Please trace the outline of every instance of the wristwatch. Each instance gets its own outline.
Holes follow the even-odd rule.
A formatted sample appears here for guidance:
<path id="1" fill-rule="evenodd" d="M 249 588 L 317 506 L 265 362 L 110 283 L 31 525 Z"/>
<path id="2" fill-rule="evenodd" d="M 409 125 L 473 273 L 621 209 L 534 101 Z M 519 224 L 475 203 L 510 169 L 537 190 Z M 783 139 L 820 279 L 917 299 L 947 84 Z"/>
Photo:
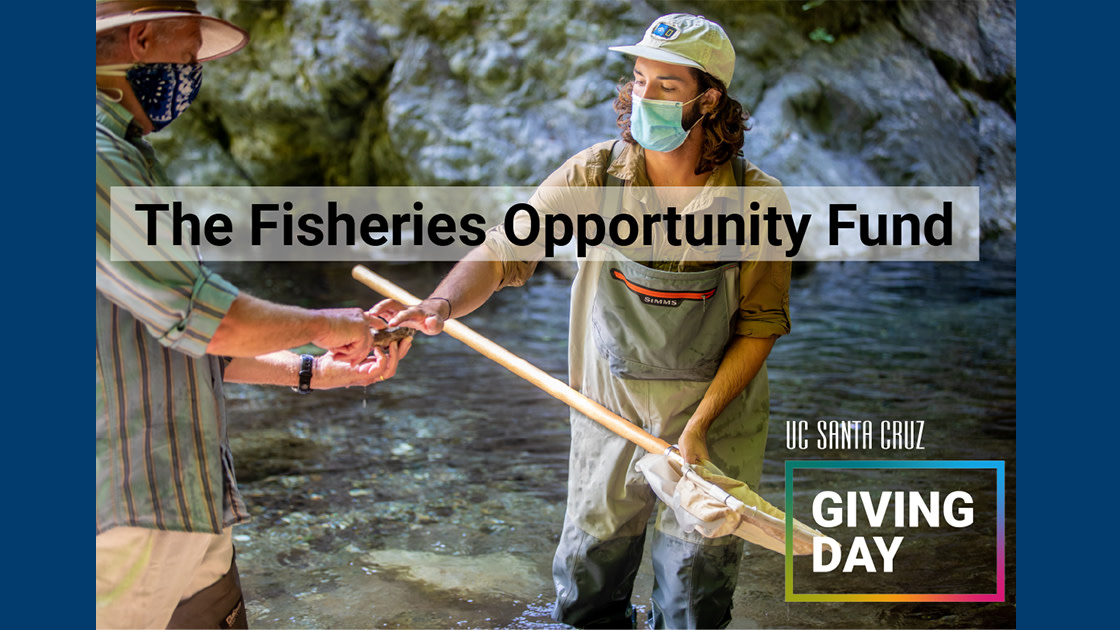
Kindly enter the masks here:
<path id="1" fill-rule="evenodd" d="M 312 375 L 312 370 L 314 363 L 314 356 L 307 354 L 302 354 L 299 374 L 299 381 L 298 386 L 292 388 L 293 391 L 300 394 L 308 394 L 313 391 L 310 387 L 310 383 Z"/>

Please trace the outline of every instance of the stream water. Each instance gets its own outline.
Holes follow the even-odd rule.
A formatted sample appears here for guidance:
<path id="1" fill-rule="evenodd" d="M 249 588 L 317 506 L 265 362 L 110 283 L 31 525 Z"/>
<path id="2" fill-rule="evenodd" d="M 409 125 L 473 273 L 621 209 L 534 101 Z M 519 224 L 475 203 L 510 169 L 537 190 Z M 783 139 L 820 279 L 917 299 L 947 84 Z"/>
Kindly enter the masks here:
<path id="1" fill-rule="evenodd" d="M 231 437 L 239 480 L 255 518 L 234 532 L 250 624 L 253 628 L 555 628 L 548 614 L 553 595 L 549 567 L 563 518 L 568 440 L 567 407 L 447 335 L 417 338 L 394 379 L 377 385 L 297 396 L 288 389 L 230 385 Z M 894 573 L 814 575 L 797 559 L 797 588 L 809 592 L 991 593 L 995 591 L 997 534 L 1005 538 L 1006 602 L 787 602 L 784 556 L 748 544 L 735 597 L 733 628 L 1011 628 L 1015 626 L 1015 260 L 989 260 L 979 263 L 828 263 L 795 276 L 791 297 L 793 332 L 777 343 L 769 361 L 773 415 L 760 494 L 785 509 L 786 460 L 977 460 L 1006 462 L 1005 522 L 992 517 L 995 494 L 989 473 L 945 471 L 935 484 L 919 471 L 855 470 L 795 472 L 792 494 L 797 518 L 811 523 L 810 499 L 822 489 L 934 490 L 945 480 L 973 492 L 977 522 L 946 545 L 946 526 L 909 537 Z M 568 269 L 541 269 L 525 287 L 504 290 L 463 322 L 561 379 L 566 379 Z M 222 274 L 257 296 L 310 306 L 371 305 L 380 298 L 350 277 L 351 264 L 269 265 L 240 263 L 217 267 Z M 921 449 L 848 448 L 845 444 L 816 445 L 818 421 L 869 421 L 878 429 L 882 420 L 922 421 Z M 415 294 L 426 295 L 449 267 L 441 263 L 367 265 Z M 787 422 L 808 421 L 810 449 L 792 450 L 787 443 Z M 652 580 L 647 557 L 633 599 L 645 619 Z"/>

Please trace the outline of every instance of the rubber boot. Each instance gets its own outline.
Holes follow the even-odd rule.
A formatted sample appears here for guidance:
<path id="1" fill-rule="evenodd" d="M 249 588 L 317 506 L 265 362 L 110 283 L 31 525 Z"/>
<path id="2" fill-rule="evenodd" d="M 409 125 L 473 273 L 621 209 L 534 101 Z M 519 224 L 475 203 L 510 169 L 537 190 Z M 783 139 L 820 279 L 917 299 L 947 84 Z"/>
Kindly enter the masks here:
<path id="1" fill-rule="evenodd" d="M 652 628 L 692 629 L 725 628 L 731 621 L 732 600 L 738 577 L 740 560 L 743 552 L 743 541 L 738 539 L 728 544 L 712 545 L 691 543 L 675 537 L 655 532 L 651 547 L 654 582 L 651 604 L 650 624 Z"/>
<path id="2" fill-rule="evenodd" d="M 553 576 L 557 594 L 552 617 L 557 621 L 578 628 L 611 628 L 618 629 L 635 627 L 635 613 L 630 602 L 635 579 L 641 561 L 645 535 L 600 541 L 584 532 L 566 518 L 565 523 L 553 562 Z"/>

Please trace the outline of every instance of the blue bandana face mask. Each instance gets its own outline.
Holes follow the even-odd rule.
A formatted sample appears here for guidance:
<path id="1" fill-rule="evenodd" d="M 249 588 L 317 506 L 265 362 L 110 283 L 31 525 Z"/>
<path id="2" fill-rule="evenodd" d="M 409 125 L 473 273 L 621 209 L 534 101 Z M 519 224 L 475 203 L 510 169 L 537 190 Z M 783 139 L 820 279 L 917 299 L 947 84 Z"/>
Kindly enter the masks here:
<path id="1" fill-rule="evenodd" d="M 701 94 L 691 100 L 684 102 L 643 99 L 632 93 L 632 108 L 630 120 L 630 132 L 635 141 L 647 150 L 662 152 L 673 151 L 684 143 L 692 128 L 685 130 L 682 125 L 683 110 L 685 106 L 700 98 Z M 692 125 L 699 124 L 702 117 Z"/>
<path id="2" fill-rule="evenodd" d="M 141 106 L 153 125 L 153 132 L 158 132 L 185 111 L 198 94 L 202 80 L 202 65 L 197 63 L 190 64 L 174 63 L 145 63 L 147 64 L 101 66 L 97 68 L 98 74 L 110 76 L 126 76 Z"/>

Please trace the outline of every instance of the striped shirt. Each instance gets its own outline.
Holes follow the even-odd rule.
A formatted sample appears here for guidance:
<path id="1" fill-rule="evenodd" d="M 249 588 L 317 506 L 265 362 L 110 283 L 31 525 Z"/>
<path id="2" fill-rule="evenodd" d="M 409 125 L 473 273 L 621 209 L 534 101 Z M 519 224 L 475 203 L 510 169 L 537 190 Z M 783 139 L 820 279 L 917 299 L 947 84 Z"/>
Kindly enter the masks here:
<path id="1" fill-rule="evenodd" d="M 146 243 L 143 232 L 118 219 L 110 236 L 112 186 L 168 186 L 172 185 L 128 111 L 97 92 L 96 139 L 96 527 L 98 534 L 116 526 L 134 526 L 177 531 L 219 533 L 223 528 L 249 519 L 236 485 L 226 431 L 226 414 L 222 383 L 222 359 L 204 353 L 211 338 L 239 290 L 195 260 L 173 255 L 164 260 L 138 262 L 111 260 L 110 247 L 128 248 L 130 243 Z"/>

